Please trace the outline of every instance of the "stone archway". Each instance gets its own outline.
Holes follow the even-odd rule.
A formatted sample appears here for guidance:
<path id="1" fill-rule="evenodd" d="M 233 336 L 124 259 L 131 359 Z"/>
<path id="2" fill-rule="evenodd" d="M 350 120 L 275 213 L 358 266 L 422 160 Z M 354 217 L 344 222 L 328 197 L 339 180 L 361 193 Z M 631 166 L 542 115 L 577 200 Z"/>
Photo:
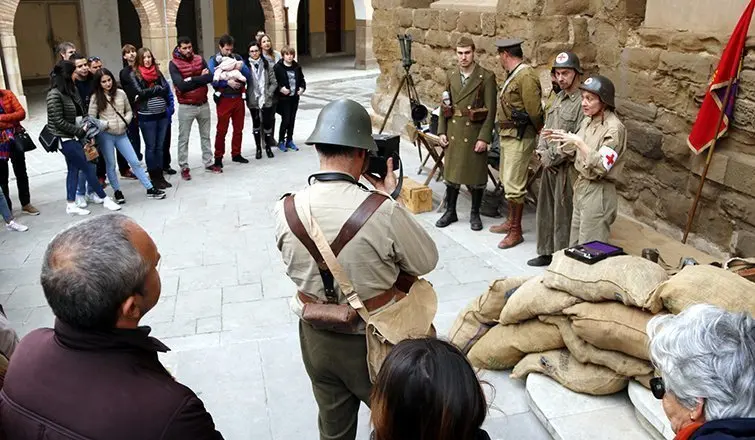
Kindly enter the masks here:
<path id="1" fill-rule="evenodd" d="M 23 89 L 18 52 L 17 43 L 14 32 L 14 23 L 16 13 L 20 0 L 0 0 L 0 43 L 2 46 L 2 60 L 8 77 L 4 77 L 3 70 L 0 68 L 0 87 L 5 87 L 13 92 L 19 99 L 24 107 L 27 107 Z"/>

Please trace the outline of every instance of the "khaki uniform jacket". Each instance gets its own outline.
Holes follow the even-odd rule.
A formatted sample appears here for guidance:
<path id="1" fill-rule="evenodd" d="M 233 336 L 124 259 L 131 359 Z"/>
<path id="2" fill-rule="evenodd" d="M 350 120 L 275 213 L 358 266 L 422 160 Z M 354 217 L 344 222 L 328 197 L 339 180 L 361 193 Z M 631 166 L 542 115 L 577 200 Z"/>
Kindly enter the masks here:
<path id="1" fill-rule="evenodd" d="M 471 122 L 468 116 L 457 116 L 447 119 L 441 114 L 439 118 L 438 133 L 448 135 L 449 145 L 444 158 L 444 179 L 451 183 L 469 185 L 479 185 L 487 183 L 487 152 L 479 153 L 474 152 L 475 143 L 479 140 L 491 144 L 496 112 L 496 85 L 494 73 L 482 67 L 478 63 L 462 89 L 461 84 L 461 74 L 458 67 L 447 75 L 446 89 L 450 94 L 454 111 L 468 110 L 476 105 L 484 105 L 488 110 L 488 117 L 482 122 Z M 474 103 L 479 91 L 480 103 Z"/>
<path id="2" fill-rule="evenodd" d="M 571 133 L 576 133 L 580 128 L 582 121 L 585 117 L 581 107 L 581 91 L 577 89 L 570 94 L 563 90 L 557 94 L 547 111 L 545 121 L 544 127 L 550 129 L 561 129 Z M 541 157 L 544 166 L 556 166 L 565 161 L 569 157 L 558 152 L 557 148 L 560 143 L 554 142 L 549 142 L 541 135 L 536 150 Z"/>
<path id="3" fill-rule="evenodd" d="M 575 166 L 580 178 L 591 180 L 603 179 L 614 182 L 620 173 L 624 163 L 624 153 L 626 149 L 626 129 L 624 125 L 612 110 L 606 109 L 602 118 L 585 118 L 582 123 L 578 134 L 590 148 L 590 154 L 584 159 L 578 154 L 575 160 Z"/>
<path id="4" fill-rule="evenodd" d="M 534 138 L 539 131 L 543 126 L 543 113 L 541 99 L 541 86 L 538 76 L 532 67 L 524 65 L 516 74 L 500 95 L 500 100 L 498 116 L 500 122 L 511 121 L 512 109 L 522 110 L 527 112 L 532 123 L 525 132 L 525 138 Z M 503 127 L 500 131 L 500 137 L 516 137 L 517 133 L 516 128 L 503 129 Z"/>
<path id="5" fill-rule="evenodd" d="M 396 281 L 401 270 L 416 277 L 426 274 L 435 269 L 438 259 L 438 251 L 432 238 L 407 210 L 394 201 L 386 200 L 350 242 L 345 246 L 338 256 L 338 260 L 347 273 L 357 293 L 363 301 L 372 298 L 391 288 Z M 310 209 L 327 239 L 332 242 L 346 221 L 371 193 L 352 183 L 344 181 L 316 182 L 295 195 L 296 209 L 305 227 L 309 231 Z M 277 246 L 281 253 L 287 274 L 300 291 L 325 301 L 324 286 L 316 263 L 306 248 L 291 231 L 285 218 L 282 199 L 275 208 Z M 292 307 L 294 313 L 301 317 L 301 305 L 295 292 L 290 292 L 294 296 Z M 341 303 L 347 302 L 336 282 L 335 286 Z"/>

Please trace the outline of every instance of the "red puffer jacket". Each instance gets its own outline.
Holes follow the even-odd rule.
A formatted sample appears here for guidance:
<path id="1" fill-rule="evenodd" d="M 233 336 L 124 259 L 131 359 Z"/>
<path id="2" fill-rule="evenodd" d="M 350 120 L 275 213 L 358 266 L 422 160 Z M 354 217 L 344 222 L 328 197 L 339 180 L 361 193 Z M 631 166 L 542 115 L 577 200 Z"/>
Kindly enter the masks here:
<path id="1" fill-rule="evenodd" d="M 2 106 L 4 113 L 0 114 L 0 130 L 11 128 L 19 125 L 20 121 L 24 120 L 26 116 L 25 111 L 16 97 L 10 90 L 0 90 L 0 106 Z"/>

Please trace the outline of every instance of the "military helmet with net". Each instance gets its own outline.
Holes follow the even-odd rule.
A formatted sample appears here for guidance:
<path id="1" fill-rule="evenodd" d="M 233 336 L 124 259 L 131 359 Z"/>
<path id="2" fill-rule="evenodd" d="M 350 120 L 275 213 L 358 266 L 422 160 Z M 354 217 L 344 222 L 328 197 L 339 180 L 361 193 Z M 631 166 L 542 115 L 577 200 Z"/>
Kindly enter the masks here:
<path id="1" fill-rule="evenodd" d="M 604 103 L 612 108 L 615 108 L 615 86 L 609 78 L 601 75 L 593 75 L 588 78 L 580 85 L 579 89 L 596 94 L 600 99 Z"/>
<path id="2" fill-rule="evenodd" d="M 575 53 L 571 52 L 560 52 L 556 57 L 554 62 L 552 66 L 551 72 L 554 73 L 556 69 L 563 68 L 567 68 L 575 70 L 577 73 L 582 74 L 583 72 L 581 68 L 579 57 Z"/>
<path id="3" fill-rule="evenodd" d="M 377 146 L 373 140 L 371 119 L 366 109 L 358 103 L 349 99 L 342 99 L 332 102 L 323 107 L 318 116 L 314 130 L 306 141 L 307 145 L 335 145 L 363 149 L 370 151 L 377 151 Z"/>

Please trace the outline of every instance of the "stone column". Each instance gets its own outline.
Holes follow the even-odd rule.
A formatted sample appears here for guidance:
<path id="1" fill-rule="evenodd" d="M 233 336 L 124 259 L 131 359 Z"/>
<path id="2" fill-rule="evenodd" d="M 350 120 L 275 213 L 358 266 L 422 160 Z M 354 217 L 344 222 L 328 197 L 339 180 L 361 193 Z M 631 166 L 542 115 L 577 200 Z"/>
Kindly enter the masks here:
<path id="1" fill-rule="evenodd" d="M 377 62 L 374 56 L 373 49 L 372 20 L 368 20 L 356 19 L 356 49 L 355 68 L 363 70 L 369 69 L 377 67 Z"/>
<path id="2" fill-rule="evenodd" d="M 2 45 L 3 58 L 5 62 L 5 67 L 8 75 L 5 79 L 5 83 L 9 89 L 15 94 L 24 108 L 28 110 L 26 98 L 24 94 L 17 47 L 17 43 L 14 35 L 0 35 L 0 42 Z"/>
<path id="3" fill-rule="evenodd" d="M 215 42 L 214 9 L 212 0 L 199 0 L 200 8 L 202 43 L 195 51 L 200 51 L 206 58 L 215 53 L 216 46 Z M 198 45 L 200 43 L 194 43 Z"/>
<path id="4" fill-rule="evenodd" d="M 177 30 L 175 26 L 169 26 L 167 32 L 166 38 L 166 27 L 158 27 L 148 28 L 142 27 L 142 35 L 143 45 L 151 50 L 155 58 L 160 64 L 161 71 L 165 74 L 167 79 L 168 64 L 172 58 L 172 51 L 175 46 L 175 41 L 177 37 Z"/>

